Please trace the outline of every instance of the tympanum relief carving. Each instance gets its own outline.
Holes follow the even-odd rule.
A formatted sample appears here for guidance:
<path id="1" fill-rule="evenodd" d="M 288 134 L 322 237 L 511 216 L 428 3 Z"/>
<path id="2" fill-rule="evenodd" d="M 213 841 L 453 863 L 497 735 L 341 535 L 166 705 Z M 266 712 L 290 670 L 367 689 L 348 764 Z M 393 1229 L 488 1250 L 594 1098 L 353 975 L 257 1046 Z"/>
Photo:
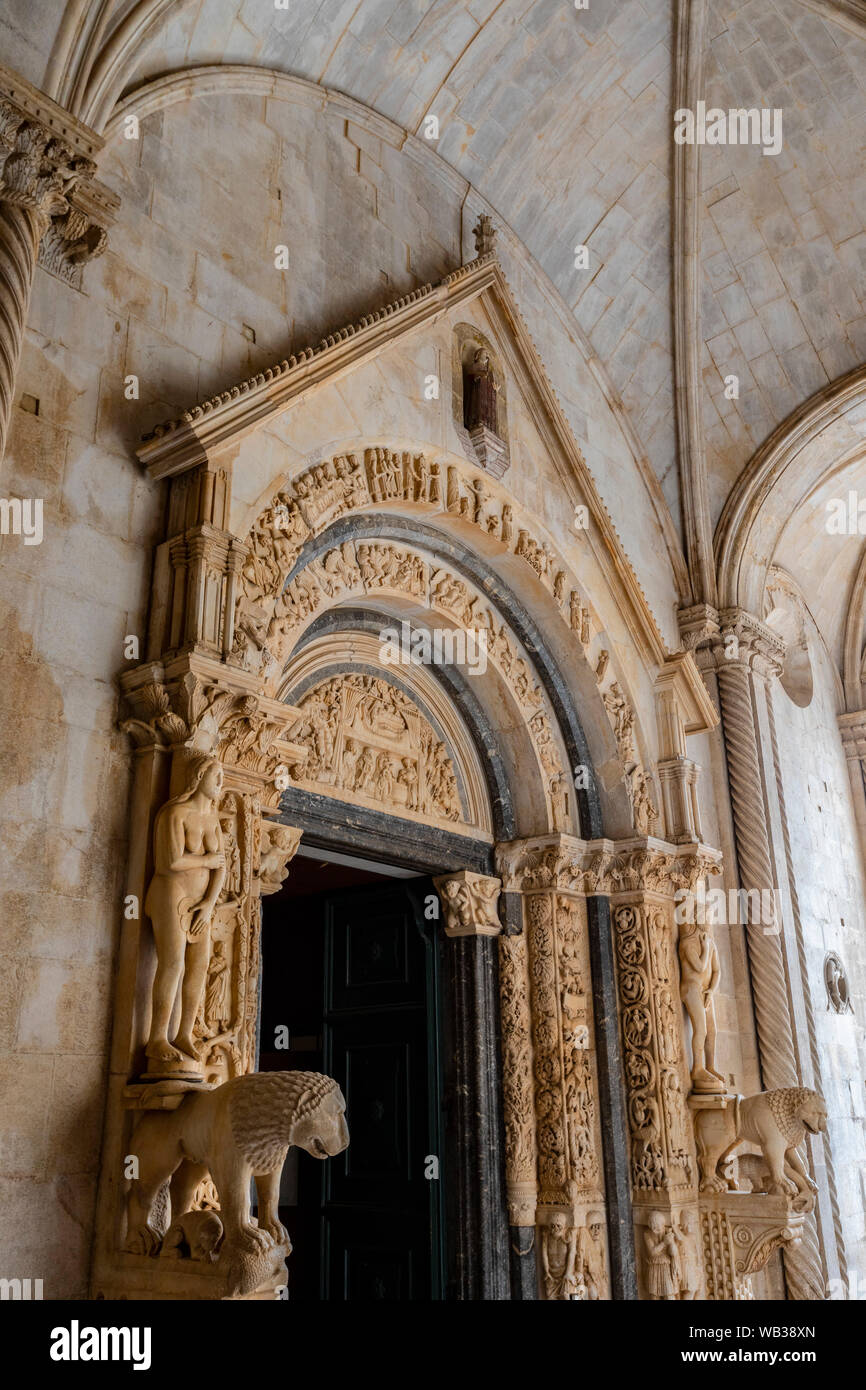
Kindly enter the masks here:
<path id="1" fill-rule="evenodd" d="M 397 687 L 374 675 L 352 674 L 337 676 L 315 687 L 298 702 L 299 716 L 288 730 L 288 736 L 308 752 L 305 760 L 288 768 L 293 779 L 311 787 L 334 787 L 346 799 L 375 804 L 397 814 L 420 815 L 430 819 L 455 822 L 464 820 L 455 770 L 445 745 L 411 699 Z"/>

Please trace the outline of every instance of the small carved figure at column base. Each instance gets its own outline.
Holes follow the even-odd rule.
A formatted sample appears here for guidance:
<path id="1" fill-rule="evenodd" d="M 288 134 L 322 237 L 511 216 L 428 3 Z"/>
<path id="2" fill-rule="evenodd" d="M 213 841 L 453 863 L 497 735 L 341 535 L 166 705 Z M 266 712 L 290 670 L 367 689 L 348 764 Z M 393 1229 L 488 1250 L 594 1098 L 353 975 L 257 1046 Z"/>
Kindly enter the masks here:
<path id="1" fill-rule="evenodd" d="M 791 1199 L 794 1211 L 812 1211 L 817 1187 L 807 1172 L 797 1150 L 807 1132 L 816 1135 L 827 1129 L 826 1103 L 816 1091 L 805 1088 L 783 1088 L 746 1098 L 740 1097 L 722 1109 L 701 1110 L 695 1115 L 696 1134 L 701 1172 L 700 1191 L 721 1192 L 737 1189 L 734 1179 L 725 1176 L 725 1166 L 734 1149 L 742 1142 L 750 1142 L 760 1147 L 769 1176 L 767 1193 Z"/>
<path id="2" fill-rule="evenodd" d="M 684 1301 L 699 1299 L 702 1285 L 702 1265 L 697 1216 L 693 1209 L 688 1208 L 681 1213 L 679 1231 L 674 1225 L 674 1234 L 679 1247 L 680 1287 L 680 1299 Z"/>
<path id="3" fill-rule="evenodd" d="M 592 1211 L 587 1216 L 586 1226 L 579 1229 L 578 1252 L 579 1282 L 586 1288 L 586 1298 L 590 1301 L 596 1301 L 604 1296 L 605 1284 L 605 1261 L 603 1235 L 604 1227 L 604 1217 L 601 1211 Z"/>
<path id="4" fill-rule="evenodd" d="M 679 1256 L 679 1245 L 673 1229 L 668 1226 L 664 1213 L 654 1210 L 650 1215 L 647 1229 L 644 1233 L 645 1261 L 645 1279 L 648 1296 L 651 1300 L 670 1301 L 677 1299 L 680 1281 Z"/>
<path id="5" fill-rule="evenodd" d="M 133 1134 L 132 1145 L 139 1162 L 139 1176 L 131 1185 L 127 1209 L 127 1251 L 136 1254 L 156 1254 L 162 1239 L 151 1218 L 155 1197 L 169 1178 L 173 1225 L 188 1215 L 197 1187 L 209 1171 L 216 1187 L 225 1235 L 217 1259 L 218 1272 L 224 1272 L 226 1297 L 252 1292 L 292 1247 L 278 1216 L 279 1179 L 289 1146 L 297 1146 L 320 1160 L 339 1154 L 349 1145 L 344 1098 L 335 1080 L 312 1072 L 279 1072 L 242 1075 L 209 1092 L 191 1091 L 174 1111 L 147 1111 Z M 250 1182 L 254 1176 L 258 1195 L 258 1222 L 250 1220 Z"/>
<path id="6" fill-rule="evenodd" d="M 162 1241 L 160 1257 L 178 1259 L 186 1258 L 196 1261 L 212 1263 L 216 1261 L 218 1248 L 223 1236 L 223 1224 L 218 1214 L 211 1210 L 188 1211 L 172 1223 Z"/>
<path id="7" fill-rule="evenodd" d="M 566 1216 L 561 1212 L 556 1212 L 541 1229 L 541 1270 L 544 1295 L 546 1299 L 555 1301 L 580 1300 L 586 1298 L 586 1289 L 579 1279 L 576 1269 L 577 1243 L 577 1230 L 569 1225 Z"/>

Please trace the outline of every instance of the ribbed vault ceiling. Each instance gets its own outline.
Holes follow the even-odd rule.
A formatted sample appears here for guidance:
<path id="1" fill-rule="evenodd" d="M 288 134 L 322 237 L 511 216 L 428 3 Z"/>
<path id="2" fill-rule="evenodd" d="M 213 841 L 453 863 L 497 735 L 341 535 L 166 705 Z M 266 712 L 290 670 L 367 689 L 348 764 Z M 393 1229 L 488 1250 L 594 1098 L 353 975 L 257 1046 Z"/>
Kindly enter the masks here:
<path id="1" fill-rule="evenodd" d="M 291 0 L 284 10 L 265 0 L 72 0 L 49 62 L 57 5 L 34 37 L 29 0 L 8 0 L 5 13 L 22 34 L 21 52 L 8 55 L 38 84 L 103 125 L 113 100 L 160 73 L 209 64 L 248 64 L 292 74 L 346 93 L 415 134 L 423 134 L 425 116 L 439 117 L 438 154 L 476 187 L 518 235 L 571 309 L 624 405 L 639 445 L 651 462 L 677 527 L 683 524 L 676 423 L 673 350 L 677 289 L 672 283 L 674 154 L 671 117 L 676 83 L 688 66 L 686 45 L 677 46 L 677 10 L 705 16 L 700 43 L 700 95 L 722 106 L 778 106 L 785 109 L 785 146 L 775 159 L 753 147 L 704 150 L 693 243 L 679 249 L 697 258 L 701 314 L 688 323 L 700 376 L 698 432 L 706 475 L 704 528 L 711 534 L 729 491 L 763 440 L 803 400 L 866 358 L 866 8 L 861 0 L 592 0 L 580 12 L 565 0 Z M 740 379 L 740 400 L 724 398 L 724 377 L 734 372 Z M 858 557 L 840 578 L 836 552 L 825 564 L 843 590 Z M 589 246 L 589 270 L 575 269 L 574 247 Z"/>

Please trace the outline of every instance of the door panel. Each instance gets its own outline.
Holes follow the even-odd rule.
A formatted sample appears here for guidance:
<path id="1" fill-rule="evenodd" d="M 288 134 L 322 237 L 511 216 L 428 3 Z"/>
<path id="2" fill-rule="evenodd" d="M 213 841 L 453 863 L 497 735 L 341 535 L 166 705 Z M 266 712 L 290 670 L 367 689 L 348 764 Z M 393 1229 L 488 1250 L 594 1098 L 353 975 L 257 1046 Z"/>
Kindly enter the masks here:
<path id="1" fill-rule="evenodd" d="M 425 1179 L 425 1156 L 438 1152 L 438 1077 L 435 1047 L 435 971 L 432 946 L 419 928 L 412 900 L 404 887 L 355 890 L 326 899 L 324 922 L 324 1067 L 344 1088 L 351 1142 L 344 1154 L 327 1162 L 322 1175 L 321 1222 L 321 1298 L 335 1300 L 424 1300 L 438 1296 L 439 1185 Z"/>

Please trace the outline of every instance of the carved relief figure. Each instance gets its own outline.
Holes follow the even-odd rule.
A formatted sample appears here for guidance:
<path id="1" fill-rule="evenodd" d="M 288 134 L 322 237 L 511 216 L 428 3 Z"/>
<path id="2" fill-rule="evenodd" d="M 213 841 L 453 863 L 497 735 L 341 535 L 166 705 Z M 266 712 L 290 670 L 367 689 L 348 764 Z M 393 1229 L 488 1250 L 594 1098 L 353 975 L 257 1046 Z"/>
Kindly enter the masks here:
<path id="1" fill-rule="evenodd" d="M 714 1068 L 716 1033 L 715 1011 L 713 995 L 719 984 L 720 972 L 718 953 L 711 933 L 703 924 L 685 922 L 680 925 L 679 952 L 681 980 L 680 995 L 692 1026 L 692 1060 L 691 1077 L 694 1090 L 699 1093 L 719 1093 L 725 1090 L 724 1077 Z"/>
<path id="2" fill-rule="evenodd" d="M 696 1300 L 699 1296 L 702 1282 L 702 1264 L 697 1229 L 697 1215 L 693 1209 L 687 1208 L 681 1213 L 679 1233 L 674 1229 L 680 1251 L 680 1298 L 684 1301 Z"/>
<path id="3" fill-rule="evenodd" d="M 204 1009 L 204 1021 L 210 1037 L 228 1028 L 231 1018 L 230 983 L 229 964 L 225 954 L 225 943 L 218 939 L 214 944 L 213 952 L 208 969 Z"/>
<path id="4" fill-rule="evenodd" d="M 299 707 L 302 713 L 289 730 L 290 737 L 309 746 L 308 762 L 292 769 L 292 776 L 356 792 L 393 807 L 453 821 L 461 819 L 462 812 L 456 774 L 447 749 L 407 694 L 380 677 L 351 675 L 330 679 L 301 699 Z"/>
<path id="5" fill-rule="evenodd" d="M 149 1071 L 157 1074 L 167 1065 L 189 1063 L 200 1066 L 193 1032 L 203 996 L 210 951 L 210 922 L 226 875 L 222 828 L 217 808 L 223 777 L 221 765 L 213 758 L 199 756 L 189 763 L 186 790 L 166 803 L 157 814 L 153 834 L 155 870 L 145 901 L 145 911 L 152 922 L 157 952 L 157 965 L 152 994 L 152 1024 L 146 1054 L 150 1060 Z M 167 1035 L 179 988 L 181 995 L 181 1016 L 176 1038 L 170 1043 Z"/>
<path id="6" fill-rule="evenodd" d="M 603 1235 L 604 1229 L 604 1217 L 602 1211 L 593 1211 L 588 1214 L 586 1227 L 581 1228 L 579 1234 L 578 1256 L 580 1271 L 580 1280 L 585 1287 L 588 1300 L 595 1301 L 602 1297 L 605 1286 L 605 1261 Z"/>
<path id="7" fill-rule="evenodd" d="M 549 1300 L 576 1300 L 580 1297 L 578 1277 L 576 1271 L 577 1231 L 569 1226 L 566 1216 L 560 1212 L 556 1212 L 541 1230 L 541 1255 L 542 1279 L 545 1298 Z"/>
<path id="8" fill-rule="evenodd" d="M 650 1213 L 648 1227 L 644 1233 L 645 1263 L 645 1278 L 648 1296 L 652 1300 L 671 1301 L 677 1299 L 680 1283 L 679 1248 L 676 1236 L 668 1226 L 663 1213 L 658 1210 Z"/>

